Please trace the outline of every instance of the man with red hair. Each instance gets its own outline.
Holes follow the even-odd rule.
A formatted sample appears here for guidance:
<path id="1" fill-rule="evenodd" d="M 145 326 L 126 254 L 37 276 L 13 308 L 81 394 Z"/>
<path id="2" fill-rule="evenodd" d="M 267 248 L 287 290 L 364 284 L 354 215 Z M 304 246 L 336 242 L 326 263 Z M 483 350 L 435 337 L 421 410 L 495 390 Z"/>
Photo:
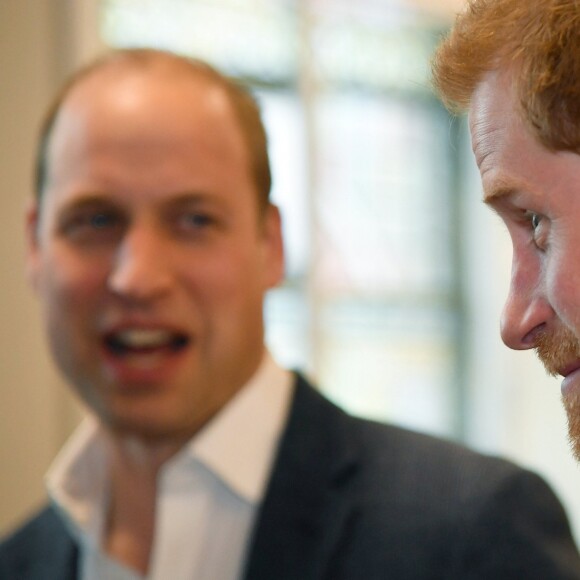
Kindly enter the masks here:
<path id="1" fill-rule="evenodd" d="M 454 112 L 468 112 L 473 149 L 482 179 L 485 201 L 505 222 L 513 243 L 513 261 L 511 285 L 501 321 L 501 336 L 506 345 L 515 350 L 535 349 L 549 374 L 562 377 L 562 397 L 568 418 L 569 432 L 575 456 L 580 460 L 580 90 L 580 2 L 573 0 L 469 0 L 465 11 L 458 16 L 455 25 L 436 53 L 433 63 L 434 84 L 445 104 Z"/>

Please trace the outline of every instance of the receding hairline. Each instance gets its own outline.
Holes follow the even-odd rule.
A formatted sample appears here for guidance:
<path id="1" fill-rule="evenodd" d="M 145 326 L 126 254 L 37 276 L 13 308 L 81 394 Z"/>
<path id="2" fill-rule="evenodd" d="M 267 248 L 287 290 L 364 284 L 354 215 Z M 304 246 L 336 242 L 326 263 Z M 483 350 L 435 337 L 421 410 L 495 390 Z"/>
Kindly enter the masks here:
<path id="1" fill-rule="evenodd" d="M 212 84 L 224 87 L 233 80 L 220 73 L 206 62 L 192 58 L 168 52 L 151 49 L 123 49 L 107 53 L 73 75 L 63 91 L 65 97 L 73 89 L 92 77 L 103 75 L 125 75 L 129 72 L 139 73 L 140 71 L 148 73 L 155 72 L 171 77 L 189 79 L 201 81 L 205 80 Z"/>
<path id="2" fill-rule="evenodd" d="M 73 74 L 57 94 L 46 116 L 40 132 L 40 138 L 37 151 L 36 174 L 36 196 L 39 201 L 42 197 L 42 192 L 49 171 L 48 152 L 53 131 L 61 112 L 79 88 L 95 80 L 119 77 L 125 78 L 129 75 L 142 73 L 148 76 L 152 73 L 159 78 L 167 77 L 168 82 L 175 80 L 196 83 L 201 89 L 214 87 L 223 92 L 235 122 L 245 144 L 251 171 L 253 175 L 262 210 L 269 205 L 269 197 L 271 186 L 271 178 L 267 148 L 267 138 L 257 102 L 250 92 L 235 80 L 223 74 L 204 61 L 161 50 L 142 48 L 135 49 L 118 49 L 107 53 Z"/>
<path id="3" fill-rule="evenodd" d="M 84 91 L 87 85 L 105 83 L 114 83 L 117 78 L 121 81 L 133 78 L 153 78 L 155 82 L 167 80 L 168 84 L 174 82 L 183 82 L 195 89 L 206 90 L 212 87 L 223 93 L 230 109 L 233 109 L 232 99 L 228 93 L 228 83 L 232 82 L 205 62 L 171 53 L 147 49 L 126 49 L 106 54 L 71 76 L 69 80 L 61 89 L 47 118 L 48 122 L 44 128 L 46 139 L 45 147 L 47 148 L 59 117 L 71 101 L 74 101 L 79 93 Z M 235 111 L 231 110 L 236 123 Z"/>

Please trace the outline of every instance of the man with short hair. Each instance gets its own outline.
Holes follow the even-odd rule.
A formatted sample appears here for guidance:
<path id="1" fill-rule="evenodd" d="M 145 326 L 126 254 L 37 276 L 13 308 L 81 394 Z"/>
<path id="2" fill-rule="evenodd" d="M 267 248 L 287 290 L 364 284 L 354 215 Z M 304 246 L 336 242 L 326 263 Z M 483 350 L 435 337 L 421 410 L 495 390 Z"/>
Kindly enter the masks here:
<path id="1" fill-rule="evenodd" d="M 444 102 L 454 111 L 468 111 L 473 149 L 482 179 L 485 201 L 505 222 L 513 243 L 513 262 L 511 286 L 501 321 L 501 335 L 506 345 L 515 350 L 535 349 L 549 374 L 562 377 L 562 398 L 567 413 L 570 437 L 575 455 L 580 461 L 580 273 L 576 273 L 580 256 L 580 5 L 576 0 L 470 0 L 465 11 L 459 15 L 452 31 L 439 48 L 433 63 L 435 85 Z"/>
<path id="2" fill-rule="evenodd" d="M 99 579 L 298 580 L 522 578 L 553 579 L 580 578 L 580 562 L 562 506 L 541 479 L 506 462 L 481 456 L 450 443 L 348 416 L 318 394 L 302 377 L 280 368 L 264 347 L 262 308 L 264 293 L 283 278 L 280 214 L 268 199 L 270 180 L 265 135 L 256 104 L 244 90 L 204 64 L 156 50 L 126 50 L 113 53 L 77 74 L 61 93 L 44 126 L 39 150 L 38 191 L 27 216 L 28 276 L 42 303 L 44 321 L 55 362 L 89 409 L 89 416 L 56 460 L 46 479 L 51 504 L 0 545 L 0 578 L 24 580 Z"/>

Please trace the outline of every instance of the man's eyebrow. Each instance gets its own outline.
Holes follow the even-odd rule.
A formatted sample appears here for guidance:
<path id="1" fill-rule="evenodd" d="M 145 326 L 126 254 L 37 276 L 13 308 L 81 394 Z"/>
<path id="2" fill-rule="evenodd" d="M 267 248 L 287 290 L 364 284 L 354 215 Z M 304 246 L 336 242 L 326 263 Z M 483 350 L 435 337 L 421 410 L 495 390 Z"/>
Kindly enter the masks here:
<path id="1" fill-rule="evenodd" d="M 92 207 L 102 205 L 115 205 L 115 199 L 110 196 L 97 193 L 88 193 L 65 202 L 64 207 L 66 209 L 82 209 L 86 207 Z"/>
<path id="2" fill-rule="evenodd" d="M 506 184 L 500 184 L 495 185 L 491 188 L 485 191 L 484 190 L 483 201 L 486 204 L 494 204 L 509 197 L 513 196 L 516 192 L 515 188 Z"/>
<path id="3" fill-rule="evenodd" d="M 166 201 L 171 204 L 179 204 L 204 203 L 213 200 L 212 196 L 200 191 L 193 190 L 189 191 L 187 190 L 185 191 L 181 191 L 174 194 L 168 199 Z"/>
<path id="4" fill-rule="evenodd" d="M 190 191 L 177 192 L 167 199 L 160 200 L 159 207 L 175 208 L 177 209 L 197 206 L 201 208 L 206 207 L 222 207 L 224 203 L 220 197 L 201 191 L 192 190 Z"/>

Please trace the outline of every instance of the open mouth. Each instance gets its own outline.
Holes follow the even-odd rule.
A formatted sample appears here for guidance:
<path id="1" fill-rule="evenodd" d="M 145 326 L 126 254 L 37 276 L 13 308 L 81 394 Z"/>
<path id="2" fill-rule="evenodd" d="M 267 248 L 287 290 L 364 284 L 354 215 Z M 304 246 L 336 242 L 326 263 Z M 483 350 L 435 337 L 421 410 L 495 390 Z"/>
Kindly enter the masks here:
<path id="1" fill-rule="evenodd" d="M 176 353 L 185 348 L 191 340 L 184 334 L 158 329 L 126 329 L 107 334 L 104 339 L 106 349 L 113 355 L 118 356 L 143 355 L 161 353 Z"/>

